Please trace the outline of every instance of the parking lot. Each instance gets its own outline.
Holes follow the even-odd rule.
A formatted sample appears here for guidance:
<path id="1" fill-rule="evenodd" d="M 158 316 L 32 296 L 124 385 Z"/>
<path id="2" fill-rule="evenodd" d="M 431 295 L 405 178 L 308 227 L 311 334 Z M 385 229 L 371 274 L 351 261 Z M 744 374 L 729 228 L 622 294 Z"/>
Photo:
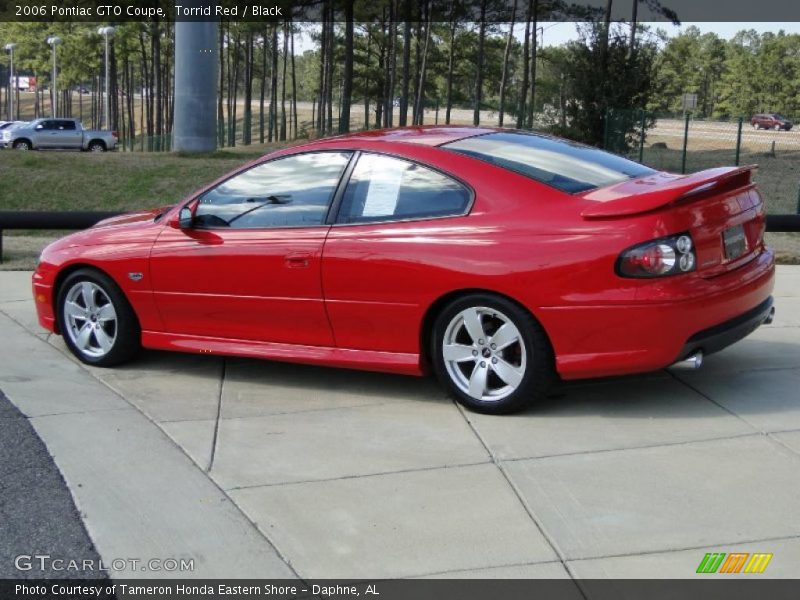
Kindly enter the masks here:
<path id="1" fill-rule="evenodd" d="M 398 577 L 575 578 L 692 578 L 706 552 L 766 552 L 774 555 L 762 577 L 797 577 L 800 541 L 800 267 L 779 266 L 777 280 L 775 322 L 708 360 L 699 372 L 662 371 L 638 377 L 566 384 L 545 402 L 517 416 L 492 417 L 466 412 L 443 394 L 433 380 L 218 357 L 147 352 L 130 365 L 112 370 L 88 368 L 70 358 L 60 337 L 47 335 L 36 323 L 27 272 L 0 272 L 0 388 L 31 421 L 65 478 L 100 556 L 176 556 L 195 559 L 195 577 L 394 578 Z M 144 576 L 132 570 L 114 576 Z"/>

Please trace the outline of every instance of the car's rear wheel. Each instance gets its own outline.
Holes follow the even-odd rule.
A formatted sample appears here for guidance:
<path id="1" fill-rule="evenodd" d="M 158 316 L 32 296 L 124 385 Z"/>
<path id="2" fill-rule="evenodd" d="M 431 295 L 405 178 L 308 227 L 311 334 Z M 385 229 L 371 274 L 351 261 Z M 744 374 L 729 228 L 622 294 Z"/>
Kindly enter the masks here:
<path id="1" fill-rule="evenodd" d="M 140 332 L 138 322 L 134 313 L 123 293 L 109 277 L 93 269 L 80 269 L 69 275 L 60 287 L 57 301 L 59 326 L 66 344 L 74 355 L 84 363 L 105 367 L 119 364 L 131 358 L 140 349 Z"/>
<path id="2" fill-rule="evenodd" d="M 507 413 L 519 410 L 545 395 L 554 377 L 552 352 L 547 336 L 537 321 L 526 311 L 508 299 L 488 294 L 472 294 L 458 299 L 443 310 L 435 322 L 433 334 L 433 364 L 438 378 L 460 403 L 476 411 L 493 414 Z"/>
<path id="3" fill-rule="evenodd" d="M 88 150 L 91 152 L 105 152 L 106 150 L 105 144 L 99 141 L 94 141 L 89 144 Z"/>
<path id="4" fill-rule="evenodd" d="M 31 143 L 26 140 L 21 140 L 14 143 L 13 146 L 14 149 L 22 151 L 26 151 L 31 150 Z"/>

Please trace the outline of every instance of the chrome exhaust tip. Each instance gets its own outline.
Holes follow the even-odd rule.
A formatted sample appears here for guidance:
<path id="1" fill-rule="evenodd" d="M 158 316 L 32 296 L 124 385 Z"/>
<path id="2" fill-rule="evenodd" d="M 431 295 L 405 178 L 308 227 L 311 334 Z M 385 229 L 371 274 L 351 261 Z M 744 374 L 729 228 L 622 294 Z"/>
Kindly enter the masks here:
<path id="1" fill-rule="evenodd" d="M 772 323 L 774 319 L 775 311 L 774 305 L 773 307 L 771 307 L 768 315 L 764 321 L 762 322 L 767 325 L 772 324 Z"/>
<path id="2" fill-rule="evenodd" d="M 671 368 L 674 368 L 682 370 L 698 370 L 702 365 L 704 356 L 702 351 L 697 351 L 686 358 L 671 365 Z"/>

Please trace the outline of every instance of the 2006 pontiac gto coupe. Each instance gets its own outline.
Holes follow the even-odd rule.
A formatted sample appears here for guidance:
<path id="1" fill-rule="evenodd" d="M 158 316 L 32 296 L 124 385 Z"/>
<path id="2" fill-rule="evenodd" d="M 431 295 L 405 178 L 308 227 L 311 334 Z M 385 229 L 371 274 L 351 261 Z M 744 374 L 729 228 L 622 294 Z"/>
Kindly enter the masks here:
<path id="1" fill-rule="evenodd" d="M 40 324 L 61 335 L 80 361 L 108 367 L 129 359 L 140 347 L 243 356 L 419 375 L 432 370 L 459 401 L 473 409 L 495 413 L 512 411 L 543 395 L 552 381 L 645 372 L 688 360 L 698 364 L 704 355 L 729 345 L 772 318 L 773 252 L 764 245 L 765 214 L 762 199 L 751 179 L 752 168 L 717 168 L 686 176 L 659 172 L 603 151 L 546 136 L 485 128 L 423 127 L 368 132 L 316 141 L 270 154 L 209 185 L 174 207 L 115 217 L 47 246 L 32 280 Z"/>

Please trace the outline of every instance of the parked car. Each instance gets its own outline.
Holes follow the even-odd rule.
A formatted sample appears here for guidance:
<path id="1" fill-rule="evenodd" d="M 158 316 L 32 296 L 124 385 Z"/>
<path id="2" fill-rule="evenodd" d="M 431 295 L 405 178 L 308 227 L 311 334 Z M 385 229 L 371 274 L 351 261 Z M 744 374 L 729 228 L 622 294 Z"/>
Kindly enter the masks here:
<path id="1" fill-rule="evenodd" d="M 765 113 L 761 114 L 757 114 L 752 117 L 750 122 L 752 127 L 755 129 L 791 130 L 793 126 L 793 122 L 777 113 Z"/>
<path id="2" fill-rule="evenodd" d="M 5 121 L 0 124 L 0 148 L 5 148 L 9 146 L 7 140 L 11 140 L 11 130 L 17 128 L 27 125 L 27 122 L 21 121 Z"/>
<path id="3" fill-rule="evenodd" d="M 208 185 L 176 206 L 127 214 L 58 240 L 44 249 L 32 281 L 40 324 L 61 336 L 78 359 L 94 366 L 112 366 L 130 359 L 140 347 L 252 357 L 419 375 L 433 371 L 458 401 L 475 410 L 497 413 L 515 410 L 544 395 L 553 381 L 639 373 L 663 368 L 678 362 L 698 367 L 704 357 L 747 335 L 773 315 L 774 253 L 764 244 L 765 208 L 749 167 L 717 168 L 684 176 L 660 172 L 601 150 L 542 135 L 487 128 L 433 126 L 374 131 L 316 141 L 271 153 Z"/>
<path id="4" fill-rule="evenodd" d="M 63 118 L 51 119 L 38 119 L 31 122 L 22 127 L 15 128 L 9 132 L 3 132 L 3 140 L 6 145 L 18 150 L 51 149 L 71 149 L 96 152 L 103 152 L 116 149 L 118 138 L 116 132 L 100 130 L 85 130 L 79 119 Z"/>

